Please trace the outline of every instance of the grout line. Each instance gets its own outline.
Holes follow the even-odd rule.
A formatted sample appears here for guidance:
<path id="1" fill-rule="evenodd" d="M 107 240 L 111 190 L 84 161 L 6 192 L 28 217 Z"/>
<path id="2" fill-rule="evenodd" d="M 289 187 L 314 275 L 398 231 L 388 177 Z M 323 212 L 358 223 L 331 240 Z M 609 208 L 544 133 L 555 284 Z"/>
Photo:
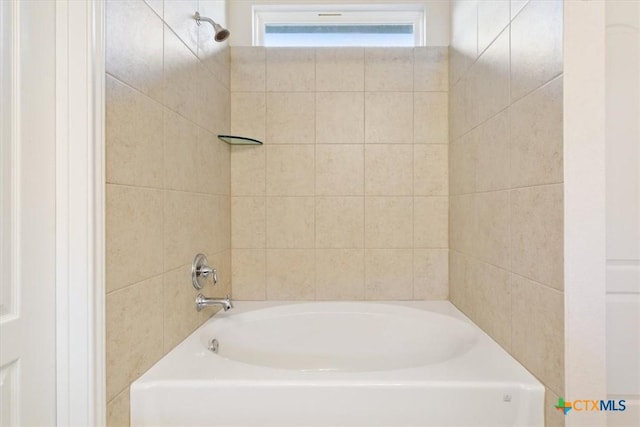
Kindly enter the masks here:
<path id="1" fill-rule="evenodd" d="M 189 194 L 212 197 L 214 196 L 223 197 L 231 197 L 231 194 L 207 193 L 188 190 L 184 190 L 169 188 L 164 188 L 147 186 L 128 184 L 119 183 L 115 182 L 106 182 L 106 186 L 112 186 L 133 189 L 145 190 L 160 191 L 164 191 L 174 193 Z M 290 196 L 293 197 L 298 197 L 296 196 Z"/>
<path id="2" fill-rule="evenodd" d="M 509 274 L 517 276 L 524 279 L 535 283 L 545 287 L 558 293 L 564 294 L 564 291 L 556 288 L 549 284 L 543 283 L 535 279 L 522 275 L 504 267 L 499 266 L 487 261 L 480 258 L 474 255 L 463 252 L 454 248 L 449 248 L 449 251 L 454 253 L 471 259 L 479 263 L 485 264 L 500 270 Z"/>
<path id="3" fill-rule="evenodd" d="M 129 390 L 130 387 L 132 382 L 136 381 L 135 380 L 131 380 L 133 381 L 128 382 L 128 384 L 120 390 L 116 392 L 116 393 L 112 399 L 106 402 L 106 406 L 107 406 L 113 403 L 122 395 Z"/>
<path id="4" fill-rule="evenodd" d="M 557 80 L 563 78 L 563 70 L 559 74 L 555 75 L 548 80 L 544 83 L 528 92 L 526 94 L 515 100 L 510 99 L 509 104 L 489 117 L 483 120 L 477 124 L 473 126 L 468 130 L 461 134 L 454 137 L 452 132 L 450 132 L 450 142 L 453 143 L 466 136 L 467 136 L 475 130 L 506 111 L 514 105 L 522 101 L 536 92 L 555 82 Z"/>
<path id="5" fill-rule="evenodd" d="M 124 290 L 140 284 L 144 282 L 162 277 L 166 272 L 164 271 L 160 273 L 158 273 L 153 275 L 137 281 L 136 282 L 128 283 L 128 284 L 113 290 L 109 291 L 104 294 L 107 296 L 112 295 Z"/>
<path id="6" fill-rule="evenodd" d="M 530 189 L 542 187 L 549 187 L 553 186 L 564 185 L 564 182 L 556 182 L 554 183 L 534 184 L 532 185 L 516 187 L 498 189 L 463 193 L 450 194 L 448 197 L 458 197 L 483 194 L 509 191 L 513 191 L 525 189 Z M 426 196 L 429 197 L 446 197 L 448 196 Z M 384 197 L 390 197 L 388 196 L 381 196 Z"/>
<path id="7" fill-rule="evenodd" d="M 164 100 L 160 101 L 143 92 L 139 89 L 124 81 L 120 78 L 108 72 L 104 73 L 112 79 L 134 91 L 138 94 L 144 97 L 148 100 L 156 104 L 165 112 L 169 112 L 174 114 L 193 125 L 217 137 L 216 134 L 203 127 L 196 122 L 177 111 L 172 109 L 164 103 Z M 163 66 L 163 74 L 164 72 L 164 64 Z M 164 90 L 162 95 L 164 98 Z M 164 73 L 163 78 L 164 80 Z M 164 59 L 164 53 L 163 56 Z"/>
<path id="8" fill-rule="evenodd" d="M 555 81 L 563 78 L 564 69 L 559 72 L 551 77 L 546 81 L 540 85 L 530 90 L 522 95 L 518 98 L 510 100 L 510 105 L 514 105 L 523 101 L 530 96 L 539 91 L 554 83 Z"/>

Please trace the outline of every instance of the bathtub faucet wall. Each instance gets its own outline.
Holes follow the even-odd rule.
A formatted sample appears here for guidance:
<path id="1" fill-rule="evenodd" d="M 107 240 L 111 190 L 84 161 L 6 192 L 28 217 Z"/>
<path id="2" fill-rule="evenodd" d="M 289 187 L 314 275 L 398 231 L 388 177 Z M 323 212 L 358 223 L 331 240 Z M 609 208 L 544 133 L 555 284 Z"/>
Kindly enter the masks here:
<path id="1" fill-rule="evenodd" d="M 201 290 L 210 276 L 212 278 L 214 287 L 217 284 L 218 278 L 216 269 L 209 266 L 208 261 L 205 255 L 200 253 L 195 256 L 192 265 L 192 285 L 197 290 Z M 222 299 L 210 298 L 205 297 L 202 293 L 198 293 L 195 300 L 196 310 L 201 311 L 204 307 L 217 305 L 221 305 L 225 312 L 234 307 L 229 295 Z"/>

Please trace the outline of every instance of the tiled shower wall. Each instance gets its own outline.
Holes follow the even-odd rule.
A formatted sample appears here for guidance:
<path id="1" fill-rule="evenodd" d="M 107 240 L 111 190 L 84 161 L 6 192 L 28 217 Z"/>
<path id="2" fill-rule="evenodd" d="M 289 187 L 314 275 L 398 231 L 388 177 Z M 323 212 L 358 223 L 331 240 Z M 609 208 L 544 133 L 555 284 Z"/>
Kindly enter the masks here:
<path id="1" fill-rule="evenodd" d="M 553 402 L 564 393 L 563 196 L 563 162 L 562 1 L 513 1 L 452 1 L 452 36 L 450 72 L 450 282 L 451 300 L 544 383 L 547 389 L 547 425 L 563 425 L 563 415 L 553 409 Z"/>
<path id="2" fill-rule="evenodd" d="M 383 299 L 446 299 L 448 295 L 448 48 L 325 48 L 317 49 L 233 47 L 231 51 L 231 133 L 265 141 L 264 146 L 232 147 L 232 262 L 234 298 L 245 300 Z"/>
<path id="3" fill-rule="evenodd" d="M 197 27 L 192 15 L 198 8 L 203 15 L 223 20 L 225 13 L 225 1 L 108 1 L 106 7 L 107 45 L 106 112 L 106 187 L 107 279 L 106 314 L 107 423 L 111 426 L 129 426 L 129 384 L 211 315 L 213 309 L 197 313 L 194 307 L 195 292 L 190 283 L 190 263 L 195 253 L 204 252 L 220 271 L 222 284 L 213 289 L 208 285 L 204 292 L 209 295 L 223 295 L 230 290 L 230 149 L 215 136 L 229 131 L 229 54 L 227 45 L 214 43 L 212 28 L 208 25 Z"/>

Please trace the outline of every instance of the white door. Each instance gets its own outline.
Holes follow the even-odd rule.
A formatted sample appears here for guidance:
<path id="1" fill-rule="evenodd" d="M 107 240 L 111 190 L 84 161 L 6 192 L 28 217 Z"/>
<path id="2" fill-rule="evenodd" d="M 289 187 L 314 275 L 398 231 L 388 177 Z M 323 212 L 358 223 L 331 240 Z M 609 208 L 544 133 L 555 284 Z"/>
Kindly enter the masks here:
<path id="1" fill-rule="evenodd" d="M 0 5 L 0 79 L 1 85 L 0 108 L 1 141 L 0 198 L 0 260 L 0 427 L 28 425 L 49 426 L 56 424 L 55 296 L 55 19 L 55 2 L 1 0 Z"/>

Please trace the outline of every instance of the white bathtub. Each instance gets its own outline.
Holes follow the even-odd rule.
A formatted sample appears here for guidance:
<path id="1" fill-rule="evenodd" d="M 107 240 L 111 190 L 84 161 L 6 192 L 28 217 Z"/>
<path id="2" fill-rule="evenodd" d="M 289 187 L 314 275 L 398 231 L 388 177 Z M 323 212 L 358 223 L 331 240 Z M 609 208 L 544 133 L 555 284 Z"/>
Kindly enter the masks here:
<path id="1" fill-rule="evenodd" d="M 214 316 L 131 385 L 131 426 L 297 426 L 543 426 L 544 388 L 533 376 L 448 302 L 377 303 L 341 302 L 302 303 L 237 303 L 234 310 Z M 209 350 L 213 337 L 219 342 L 218 353 Z"/>

